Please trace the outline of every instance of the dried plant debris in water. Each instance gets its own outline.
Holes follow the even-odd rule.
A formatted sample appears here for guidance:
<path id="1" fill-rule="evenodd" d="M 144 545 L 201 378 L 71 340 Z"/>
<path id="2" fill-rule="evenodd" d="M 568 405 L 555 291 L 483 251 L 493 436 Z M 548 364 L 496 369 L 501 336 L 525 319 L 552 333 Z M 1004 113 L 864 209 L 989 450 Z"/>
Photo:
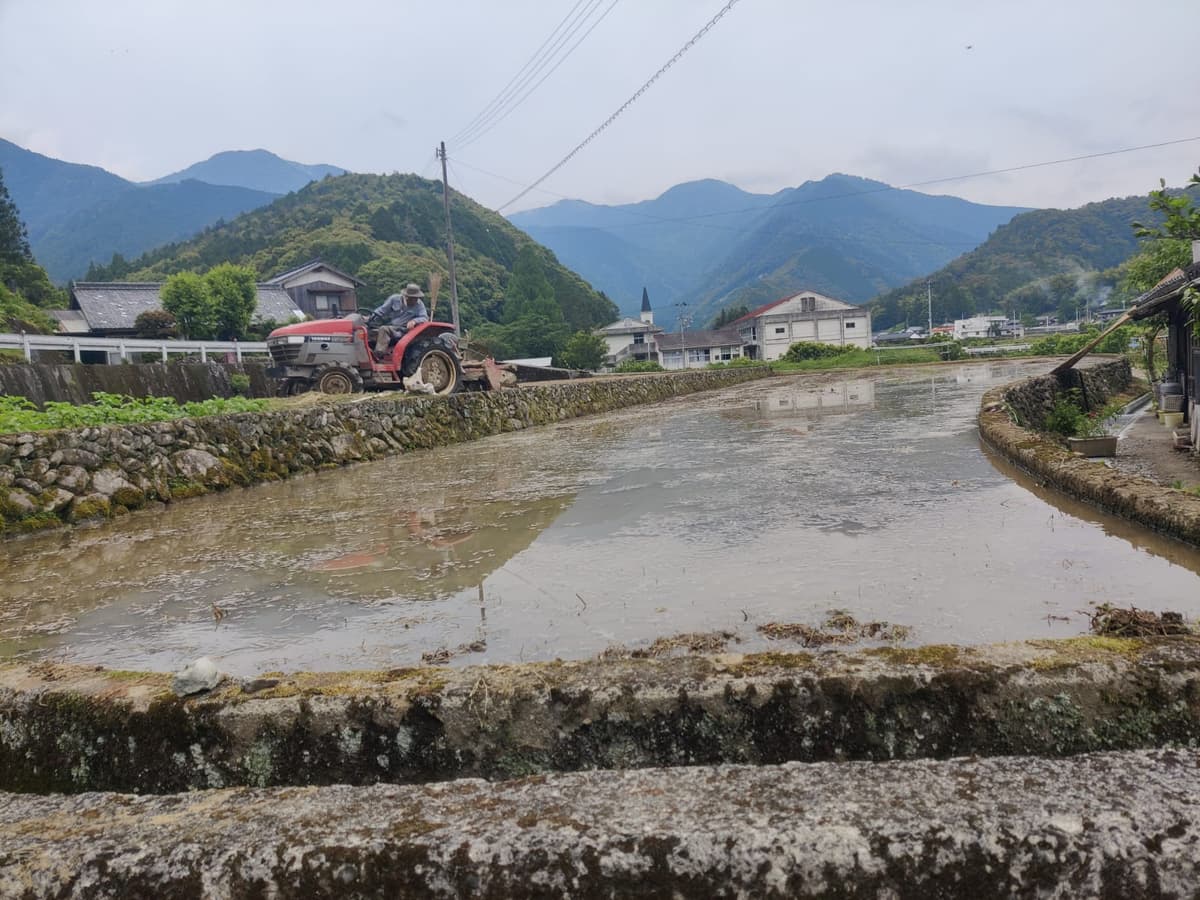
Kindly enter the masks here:
<path id="1" fill-rule="evenodd" d="M 1177 635 L 1196 635 L 1195 629 L 1186 623 L 1182 614 L 1177 612 L 1164 612 L 1160 614 L 1134 607 L 1118 608 L 1106 603 L 1097 606 L 1090 616 L 1090 629 L 1095 635 L 1115 637 L 1143 637 Z"/>
<path id="2" fill-rule="evenodd" d="M 911 627 L 880 621 L 860 622 L 846 610 L 830 610 L 824 622 L 818 627 L 800 623 L 787 623 L 771 622 L 757 627 L 758 632 L 770 639 L 797 641 L 807 648 L 835 645 L 849 645 L 864 640 L 876 640 L 897 643 L 907 640 L 911 632 Z"/>
<path id="3" fill-rule="evenodd" d="M 672 656 L 681 653 L 693 653 L 698 654 L 723 652 L 731 641 L 739 640 L 734 632 L 726 631 L 714 631 L 712 632 L 693 632 L 658 638 L 647 648 L 629 649 L 622 645 L 610 646 L 600 653 L 598 658 L 602 660 L 637 658 L 660 658 Z"/>
<path id="4" fill-rule="evenodd" d="M 486 640 L 477 640 L 472 642 L 460 645 L 453 650 L 442 648 L 432 651 L 422 652 L 421 661 L 428 665 L 447 665 L 453 657 L 469 653 L 476 653 L 485 651 L 487 647 Z"/>

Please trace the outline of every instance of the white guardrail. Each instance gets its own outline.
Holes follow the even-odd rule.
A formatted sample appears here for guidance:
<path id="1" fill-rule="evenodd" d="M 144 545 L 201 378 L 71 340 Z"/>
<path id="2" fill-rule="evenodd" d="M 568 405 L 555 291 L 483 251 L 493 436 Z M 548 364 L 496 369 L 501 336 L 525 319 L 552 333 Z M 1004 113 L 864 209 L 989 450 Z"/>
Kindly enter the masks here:
<path id="1" fill-rule="evenodd" d="M 266 342 L 163 340 L 56 335 L 22 334 L 0 333 L 0 349 L 15 349 L 23 351 L 26 361 L 32 362 L 33 351 L 72 351 L 75 362 L 82 362 L 81 355 L 83 351 L 98 351 L 117 355 L 121 361 L 127 360 L 130 354 L 158 354 L 163 362 L 167 361 L 170 354 L 183 355 L 198 355 L 201 362 L 207 362 L 211 356 L 217 361 L 242 361 L 245 356 L 270 356 Z"/>

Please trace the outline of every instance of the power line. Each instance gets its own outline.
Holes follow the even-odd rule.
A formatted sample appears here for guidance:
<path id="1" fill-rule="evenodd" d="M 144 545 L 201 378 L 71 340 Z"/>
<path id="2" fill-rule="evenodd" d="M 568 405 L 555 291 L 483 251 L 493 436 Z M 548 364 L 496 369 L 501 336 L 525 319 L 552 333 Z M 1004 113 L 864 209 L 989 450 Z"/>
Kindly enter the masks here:
<path id="1" fill-rule="evenodd" d="M 485 126 L 463 141 L 460 146 L 468 146 L 481 138 L 511 114 L 554 73 L 591 33 L 613 10 L 620 0 L 613 0 L 610 4 L 582 35 L 553 66 L 534 84 L 523 94 L 509 105 L 501 116 Z"/>
<path id="2" fill-rule="evenodd" d="M 705 25 L 672 57 L 656 72 L 620 107 L 578 145 L 548 171 L 513 198 L 498 208 L 498 212 L 518 201 L 556 172 L 605 129 L 644 93 L 737 4 L 740 0 L 728 0 L 724 7 Z"/>
<path id="3" fill-rule="evenodd" d="M 473 142 L 504 120 L 532 94 L 578 47 L 594 29 L 608 14 L 616 4 L 616 0 L 589 26 L 583 36 L 558 57 L 552 68 L 527 90 L 526 85 L 551 63 L 564 45 L 588 24 L 589 20 L 605 0 L 588 0 L 588 4 L 555 41 L 548 51 L 526 74 L 510 88 L 497 106 L 472 126 L 465 129 L 455 138 L 455 143 L 460 145 Z M 515 96 L 524 89 L 520 97 Z"/>
<path id="4" fill-rule="evenodd" d="M 468 131 L 503 98 L 516 81 L 525 73 L 527 69 L 537 61 L 540 55 L 546 47 L 554 38 L 567 20 L 571 18 L 579 7 L 583 4 L 584 0 L 577 0 L 572 8 L 555 27 L 550 34 L 510 80 L 492 100 L 462 129 L 452 137 L 452 142 L 457 141 L 460 136 Z"/>

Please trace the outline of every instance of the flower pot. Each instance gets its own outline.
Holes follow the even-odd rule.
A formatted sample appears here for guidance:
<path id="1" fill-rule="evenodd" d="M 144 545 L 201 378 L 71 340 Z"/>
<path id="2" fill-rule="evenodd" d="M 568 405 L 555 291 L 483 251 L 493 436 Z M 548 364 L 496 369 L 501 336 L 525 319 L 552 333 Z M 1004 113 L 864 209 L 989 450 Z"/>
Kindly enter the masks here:
<path id="1" fill-rule="evenodd" d="M 1169 430 L 1173 430 L 1181 425 L 1184 417 L 1183 412 L 1162 412 L 1161 417 L 1163 426 Z"/>
<path id="2" fill-rule="evenodd" d="M 1101 436 L 1078 438 L 1068 438 L 1068 444 L 1071 450 L 1087 457 L 1114 457 L 1116 453 L 1117 435 L 1102 435 Z"/>

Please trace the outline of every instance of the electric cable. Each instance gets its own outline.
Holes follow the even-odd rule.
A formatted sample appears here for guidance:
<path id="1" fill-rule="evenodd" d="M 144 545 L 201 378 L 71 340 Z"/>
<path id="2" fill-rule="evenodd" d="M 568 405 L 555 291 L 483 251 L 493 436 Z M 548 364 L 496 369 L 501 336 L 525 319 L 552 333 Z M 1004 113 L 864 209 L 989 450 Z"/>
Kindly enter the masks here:
<path id="1" fill-rule="evenodd" d="M 560 67 L 587 38 L 596 27 L 603 22 L 621 0 L 613 0 L 599 17 L 588 28 L 575 44 L 534 84 L 523 94 L 510 105 L 501 116 L 485 126 L 469 137 L 460 142 L 460 147 L 468 146 L 481 138 L 502 122 L 518 108 Z"/>
<path id="2" fill-rule="evenodd" d="M 510 89 L 497 106 L 472 126 L 462 130 L 453 140 L 456 145 L 476 140 L 485 130 L 490 129 L 508 117 L 514 109 L 548 77 L 549 72 L 518 99 L 513 99 L 521 91 L 549 65 L 554 62 L 551 72 L 567 59 L 611 9 L 607 10 L 588 29 L 582 38 L 554 61 L 562 47 L 587 25 L 588 21 L 605 0 L 587 0 L 587 5 L 554 42 L 547 53 Z"/>
<path id="3" fill-rule="evenodd" d="M 602 132 L 643 94 L 689 50 L 713 28 L 740 0 L 729 0 L 708 23 L 707 23 L 673 56 L 662 66 L 627 100 L 599 126 L 561 160 L 544 174 L 508 202 L 497 208 L 498 212 L 518 201 L 561 168 L 597 136 Z"/>

